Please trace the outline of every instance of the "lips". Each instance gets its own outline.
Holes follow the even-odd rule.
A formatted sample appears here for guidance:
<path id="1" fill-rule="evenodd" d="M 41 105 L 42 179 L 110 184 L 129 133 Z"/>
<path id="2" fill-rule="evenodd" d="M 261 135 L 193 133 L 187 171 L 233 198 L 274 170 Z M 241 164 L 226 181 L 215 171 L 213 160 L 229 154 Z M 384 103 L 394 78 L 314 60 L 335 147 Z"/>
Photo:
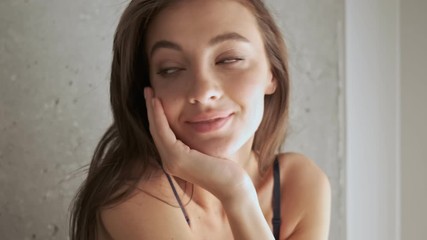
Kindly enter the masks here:
<path id="1" fill-rule="evenodd" d="M 191 128 L 197 132 L 201 133 L 205 133 L 210 132 L 221 129 L 224 125 L 226 125 L 229 120 L 233 117 L 234 113 L 226 112 L 217 112 L 213 113 L 203 114 L 195 116 L 186 122 L 190 127 Z"/>

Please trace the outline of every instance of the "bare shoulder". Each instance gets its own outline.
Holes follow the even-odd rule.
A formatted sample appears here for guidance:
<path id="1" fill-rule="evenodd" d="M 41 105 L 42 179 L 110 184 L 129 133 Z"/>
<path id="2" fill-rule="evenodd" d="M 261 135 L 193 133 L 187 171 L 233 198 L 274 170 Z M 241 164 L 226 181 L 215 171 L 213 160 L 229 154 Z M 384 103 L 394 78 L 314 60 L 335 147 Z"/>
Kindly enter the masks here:
<path id="1" fill-rule="evenodd" d="M 311 193 L 315 190 L 326 191 L 330 189 L 329 180 L 325 173 L 316 165 L 314 161 L 310 159 L 306 156 L 299 153 L 289 152 L 287 153 L 283 153 L 279 155 L 279 158 L 282 175 L 286 181 L 283 181 L 283 186 L 290 189 L 296 188 L 300 192 L 306 189 Z M 300 187 L 305 187 L 302 189 L 298 188 Z"/>
<path id="2" fill-rule="evenodd" d="M 176 201 L 171 193 L 170 187 L 166 190 L 165 178 L 160 178 L 138 184 L 138 188 L 133 191 L 130 197 L 112 206 L 102 209 L 100 215 L 103 227 L 109 236 L 113 239 L 119 240 L 148 239 L 191 239 L 189 228 L 185 221 L 181 221 L 183 217 L 180 208 L 176 206 Z"/>
<path id="3" fill-rule="evenodd" d="M 279 160 L 281 172 L 282 206 L 282 215 L 284 219 L 284 229 L 287 239 L 297 240 L 298 239 L 327 239 L 329 228 L 330 215 L 331 195 L 331 188 L 328 178 L 324 172 L 316 165 L 314 161 L 303 155 L 298 153 L 284 153 L 279 155 Z"/>

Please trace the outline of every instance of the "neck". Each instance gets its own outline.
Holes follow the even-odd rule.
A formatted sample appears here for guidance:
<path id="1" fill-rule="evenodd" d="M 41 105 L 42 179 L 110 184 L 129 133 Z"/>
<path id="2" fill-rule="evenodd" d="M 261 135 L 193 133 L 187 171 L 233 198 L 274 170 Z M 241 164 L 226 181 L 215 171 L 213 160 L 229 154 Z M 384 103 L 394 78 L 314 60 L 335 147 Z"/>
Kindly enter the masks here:
<path id="1" fill-rule="evenodd" d="M 203 209 L 208 212 L 222 212 L 223 210 L 221 202 L 212 194 L 203 188 L 200 187 L 196 185 L 194 185 L 193 199 L 191 200 Z"/>
<path id="2" fill-rule="evenodd" d="M 253 170 L 251 166 L 252 166 L 252 163 L 256 162 L 256 156 L 254 152 L 252 151 L 253 137 L 247 141 L 243 146 L 241 146 L 239 150 L 232 154 L 231 155 L 223 156 L 222 157 L 233 161 L 237 163 L 248 172 L 249 175 L 251 175 L 251 171 L 250 173 L 249 171 Z"/>
<path id="3" fill-rule="evenodd" d="M 253 152 L 252 148 L 253 142 L 253 137 L 248 141 L 232 156 L 227 157 L 227 158 L 236 162 L 244 169 L 251 178 L 255 186 L 256 186 L 259 178 L 259 171 L 257 155 Z"/>

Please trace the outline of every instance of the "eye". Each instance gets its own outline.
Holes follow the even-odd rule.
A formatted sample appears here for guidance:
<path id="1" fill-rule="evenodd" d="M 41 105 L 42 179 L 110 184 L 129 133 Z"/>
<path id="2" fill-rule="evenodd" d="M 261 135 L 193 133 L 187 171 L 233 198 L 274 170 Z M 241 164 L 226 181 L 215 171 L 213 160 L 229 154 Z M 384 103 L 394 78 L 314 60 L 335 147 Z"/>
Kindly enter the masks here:
<path id="1" fill-rule="evenodd" d="M 185 70 L 184 68 L 174 67 L 170 67 L 168 68 L 164 68 L 160 69 L 157 73 L 159 75 L 164 76 L 164 77 L 173 75 L 179 72 L 180 71 Z"/>
<path id="2" fill-rule="evenodd" d="M 222 59 L 215 64 L 231 64 L 236 63 L 245 59 L 238 57 L 228 57 L 230 58 L 226 58 Z"/>

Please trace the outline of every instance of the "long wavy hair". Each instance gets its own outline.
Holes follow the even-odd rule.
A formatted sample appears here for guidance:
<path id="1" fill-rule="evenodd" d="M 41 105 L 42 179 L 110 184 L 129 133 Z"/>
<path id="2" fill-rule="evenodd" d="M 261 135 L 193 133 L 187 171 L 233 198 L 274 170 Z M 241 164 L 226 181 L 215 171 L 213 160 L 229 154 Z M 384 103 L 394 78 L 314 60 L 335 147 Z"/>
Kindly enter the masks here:
<path id="1" fill-rule="evenodd" d="M 162 10 L 175 2 L 184 0 L 131 0 L 120 19 L 114 38 L 110 85 L 110 98 L 113 117 L 113 122 L 102 137 L 95 150 L 89 168 L 87 177 L 80 187 L 72 203 L 69 231 L 71 240 L 97 240 L 97 229 L 100 223 L 99 213 L 102 208 L 107 207 L 126 199 L 135 188 L 139 179 L 149 176 L 149 169 L 159 167 L 159 155 L 149 131 L 147 113 L 144 100 L 143 91 L 144 87 L 149 86 L 149 68 L 145 46 L 145 41 L 147 29 L 153 18 Z M 262 0 L 236 0 L 249 9 L 257 19 L 258 27 L 263 37 L 266 53 L 270 63 L 272 73 L 277 81 L 277 87 L 274 94 L 265 96 L 265 105 L 263 118 L 254 138 L 253 149 L 258 155 L 260 173 L 265 172 L 272 164 L 275 155 L 284 139 L 287 127 L 289 94 L 289 78 L 286 47 L 278 27 Z"/>

